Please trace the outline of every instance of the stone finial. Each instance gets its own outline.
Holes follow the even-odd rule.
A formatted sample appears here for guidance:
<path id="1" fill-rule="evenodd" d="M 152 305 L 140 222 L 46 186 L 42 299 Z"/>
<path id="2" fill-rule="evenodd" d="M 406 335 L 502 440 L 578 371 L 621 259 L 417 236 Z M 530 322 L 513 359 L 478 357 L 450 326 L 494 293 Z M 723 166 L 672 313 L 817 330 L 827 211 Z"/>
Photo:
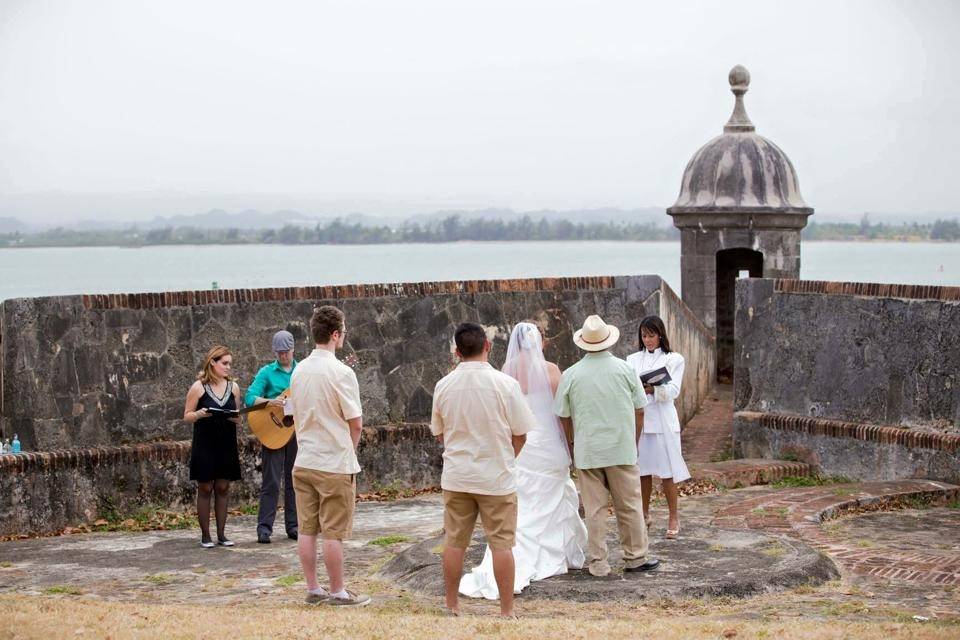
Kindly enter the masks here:
<path id="1" fill-rule="evenodd" d="M 731 90 L 735 96 L 735 103 L 734 110 L 724 128 L 724 133 L 752 132 L 756 129 L 746 113 L 743 101 L 743 95 L 747 92 L 750 81 L 749 71 L 741 65 L 737 65 L 729 71 L 728 80 L 731 86 Z"/>

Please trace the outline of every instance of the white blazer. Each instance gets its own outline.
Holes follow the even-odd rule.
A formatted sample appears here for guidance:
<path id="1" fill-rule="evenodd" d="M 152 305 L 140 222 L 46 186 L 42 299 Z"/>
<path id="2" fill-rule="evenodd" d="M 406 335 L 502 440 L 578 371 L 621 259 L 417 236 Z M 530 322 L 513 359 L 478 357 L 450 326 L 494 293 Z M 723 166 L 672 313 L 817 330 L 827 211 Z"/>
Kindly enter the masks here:
<path id="1" fill-rule="evenodd" d="M 671 378 L 670 382 L 654 387 L 654 394 L 647 394 L 648 404 L 644 409 L 644 420 L 643 433 L 680 432 L 680 422 L 674 403 L 680 393 L 685 364 L 683 356 L 676 352 L 664 353 L 659 348 L 651 353 L 645 350 L 629 355 L 626 360 L 634 369 L 638 376 L 662 367 L 666 368 Z"/>

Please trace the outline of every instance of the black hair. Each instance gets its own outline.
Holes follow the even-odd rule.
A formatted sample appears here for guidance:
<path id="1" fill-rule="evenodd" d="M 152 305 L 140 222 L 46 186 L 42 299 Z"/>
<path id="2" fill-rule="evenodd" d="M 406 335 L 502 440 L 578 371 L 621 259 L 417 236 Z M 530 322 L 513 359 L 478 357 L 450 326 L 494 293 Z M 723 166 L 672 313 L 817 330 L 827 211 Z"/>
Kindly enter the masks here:
<path id="1" fill-rule="evenodd" d="M 473 357 L 482 353 L 487 338 L 483 327 L 478 324 L 469 322 L 465 322 L 458 325 L 455 331 L 455 341 L 456 347 L 461 357 L 466 358 Z"/>
<path id="2" fill-rule="evenodd" d="M 670 353 L 671 350 L 663 321 L 659 316 L 651 315 L 641 319 L 638 331 L 638 340 L 641 351 L 645 348 L 642 339 L 642 330 L 645 329 L 649 332 L 659 335 L 660 349 L 665 353 Z"/>

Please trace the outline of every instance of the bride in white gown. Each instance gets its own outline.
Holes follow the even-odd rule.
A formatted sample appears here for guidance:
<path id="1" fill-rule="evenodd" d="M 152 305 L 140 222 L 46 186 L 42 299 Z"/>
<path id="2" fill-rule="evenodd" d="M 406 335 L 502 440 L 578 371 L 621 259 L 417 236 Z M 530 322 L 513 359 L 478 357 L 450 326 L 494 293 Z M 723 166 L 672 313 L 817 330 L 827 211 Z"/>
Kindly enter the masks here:
<path id="1" fill-rule="evenodd" d="M 516 566 L 514 592 L 519 594 L 530 582 L 566 573 L 569 568 L 581 568 L 585 560 L 584 550 L 587 540 L 586 528 L 578 513 L 579 502 L 576 488 L 568 473 L 571 459 L 561 425 L 553 412 L 553 399 L 561 373 L 555 364 L 546 362 L 543 353 L 541 335 L 536 325 L 524 322 L 516 325 L 512 332 L 503 371 L 519 381 L 528 403 L 537 420 L 537 427 L 527 434 L 526 443 L 516 461 L 518 508 L 516 542 L 513 552 Z M 488 546 L 481 563 L 461 579 L 459 590 L 465 596 L 496 600 L 499 593 L 493 573 L 492 556 Z"/>

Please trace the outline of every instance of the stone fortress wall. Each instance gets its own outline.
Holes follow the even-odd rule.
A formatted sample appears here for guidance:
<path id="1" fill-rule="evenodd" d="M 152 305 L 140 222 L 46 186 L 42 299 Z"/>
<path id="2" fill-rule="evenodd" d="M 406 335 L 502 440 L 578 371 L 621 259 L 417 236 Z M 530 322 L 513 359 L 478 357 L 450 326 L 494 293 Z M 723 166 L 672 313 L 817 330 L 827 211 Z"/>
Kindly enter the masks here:
<path id="1" fill-rule="evenodd" d="M 298 359 L 310 352 L 309 317 L 317 304 L 335 304 L 346 312 L 348 333 L 343 356 L 355 353 L 366 427 L 359 454 L 364 471 L 359 478 L 361 491 L 393 483 L 418 488 L 439 484 L 440 450 L 423 423 L 429 421 L 434 383 L 456 365 L 452 352 L 454 327 L 462 320 L 484 324 L 493 344 L 492 363 L 501 365 L 512 325 L 521 320 L 537 321 L 547 335 L 546 357 L 567 368 L 581 356 L 571 337 L 587 315 L 597 313 L 623 330 L 614 352 L 621 357 L 637 349 L 637 324 L 644 315 L 655 313 L 665 318 L 675 348 L 687 357 L 684 391 L 678 405 L 683 420 L 690 418 L 710 389 L 716 364 L 714 338 L 658 275 L 447 282 L 77 296 L 6 300 L 0 309 L 0 352 L 2 356 L 2 429 L 5 437 L 18 433 L 28 455 L 0 457 L 0 534 L 52 530 L 94 517 L 107 504 L 117 512 L 141 503 L 184 504 L 192 500 L 194 486 L 187 479 L 191 426 L 182 422 L 184 397 L 205 351 L 214 344 L 227 344 L 234 352 L 234 374 L 245 388 L 260 365 L 272 359 L 269 339 L 278 328 L 293 332 Z M 245 438 L 242 456 L 245 473 L 235 492 L 247 499 L 258 494 L 260 480 L 253 443 Z"/>
<path id="2" fill-rule="evenodd" d="M 952 287 L 759 279 L 741 279 L 737 284 L 734 432 L 735 452 L 742 457 L 794 458 L 816 465 L 822 472 L 856 479 L 883 480 L 917 477 L 960 483 L 960 288 Z"/>

